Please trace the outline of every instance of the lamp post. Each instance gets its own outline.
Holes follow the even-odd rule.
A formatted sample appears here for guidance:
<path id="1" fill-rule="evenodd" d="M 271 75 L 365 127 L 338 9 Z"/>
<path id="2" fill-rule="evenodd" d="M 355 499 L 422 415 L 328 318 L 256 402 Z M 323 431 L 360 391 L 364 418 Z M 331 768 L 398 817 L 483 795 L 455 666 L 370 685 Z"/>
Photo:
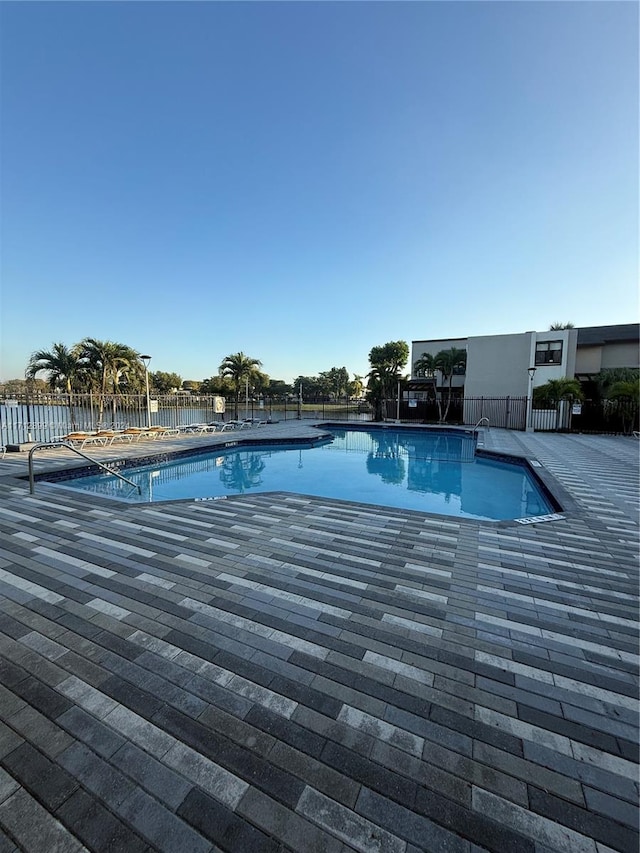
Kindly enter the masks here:
<path id="1" fill-rule="evenodd" d="M 151 418 L 150 399 L 148 366 L 151 359 L 151 355 L 140 355 L 140 360 L 144 363 L 145 371 L 146 404 L 147 418 L 147 428 L 151 428 Z"/>
<path id="2" fill-rule="evenodd" d="M 529 382 L 527 401 L 526 417 L 525 426 L 525 431 L 530 432 L 534 431 L 531 421 L 532 419 L 532 404 L 533 382 L 537 368 L 534 366 L 528 368 Z"/>

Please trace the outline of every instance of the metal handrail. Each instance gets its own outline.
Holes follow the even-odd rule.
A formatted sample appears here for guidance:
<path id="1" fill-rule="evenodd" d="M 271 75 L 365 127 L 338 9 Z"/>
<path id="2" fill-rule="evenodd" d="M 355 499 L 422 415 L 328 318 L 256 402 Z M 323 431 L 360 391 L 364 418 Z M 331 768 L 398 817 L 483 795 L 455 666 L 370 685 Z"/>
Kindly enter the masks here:
<path id="1" fill-rule="evenodd" d="M 474 430 L 478 428 L 480 424 L 484 421 L 486 421 L 487 426 L 488 430 L 490 428 L 489 419 L 487 416 L 480 418 L 480 419 L 476 424 L 474 427 Z"/>
<path id="2" fill-rule="evenodd" d="M 122 480 L 137 489 L 139 495 L 141 495 L 141 486 L 136 484 L 122 475 L 118 472 L 113 470 L 106 465 L 84 453 L 68 442 L 57 441 L 39 443 L 33 446 L 29 451 L 28 459 L 29 479 L 29 486 L 30 494 L 34 494 L 35 488 L 35 484 L 33 468 L 33 455 L 36 450 L 40 449 L 60 447 L 66 448 L 81 456 L 110 474 Z"/>

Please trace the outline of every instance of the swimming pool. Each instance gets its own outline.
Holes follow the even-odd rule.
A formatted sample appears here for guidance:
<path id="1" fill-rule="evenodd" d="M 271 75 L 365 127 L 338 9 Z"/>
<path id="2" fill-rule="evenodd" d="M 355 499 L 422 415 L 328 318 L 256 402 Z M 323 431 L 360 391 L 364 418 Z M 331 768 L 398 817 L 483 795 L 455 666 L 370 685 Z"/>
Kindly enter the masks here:
<path id="1" fill-rule="evenodd" d="M 162 462 L 126 468 L 126 477 L 141 486 L 142 494 L 138 496 L 129 485 L 105 473 L 65 480 L 64 486 L 123 500 L 149 502 L 183 499 L 215 499 L 232 495 L 280 491 L 484 520 L 499 520 L 543 515 L 555 511 L 527 465 L 496 459 L 479 457 L 475 453 L 475 435 L 463 432 L 405 429 L 355 429 L 331 427 L 331 437 L 321 444 L 267 444 L 219 448 L 185 458 L 171 458 Z"/>

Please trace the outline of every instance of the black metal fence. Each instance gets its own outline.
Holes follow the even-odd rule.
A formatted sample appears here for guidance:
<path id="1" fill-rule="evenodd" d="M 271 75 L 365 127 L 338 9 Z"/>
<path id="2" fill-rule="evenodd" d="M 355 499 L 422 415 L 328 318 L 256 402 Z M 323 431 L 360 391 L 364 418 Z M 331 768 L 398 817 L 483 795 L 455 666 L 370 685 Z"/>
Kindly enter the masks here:
<path id="1" fill-rule="evenodd" d="M 92 430 L 101 428 L 122 429 L 132 426 L 145 426 L 147 422 L 147 403 L 145 395 L 115 395 L 42 393 L 35 395 L 0 396 L 0 445 L 19 444 L 34 441 L 50 441 L 73 430 Z M 367 405 L 351 402 L 323 403 L 311 404 L 281 397 L 263 397 L 259 399 L 240 399 L 237 408 L 237 417 L 274 421 L 300 419 L 371 420 L 371 411 Z M 234 418 L 236 410 L 235 400 L 230 398 L 225 400 L 224 413 L 219 411 L 218 396 L 171 394 L 156 396 L 150 399 L 150 418 L 153 425 L 172 427 Z"/>
<path id="2" fill-rule="evenodd" d="M 108 395 L 104 398 L 90 394 L 39 394 L 31 396 L 0 397 L 0 445 L 17 444 L 32 441 L 49 441 L 74 429 L 122 428 L 147 425 L 147 402 L 144 395 Z M 386 409 L 387 419 L 406 423 L 446 424 L 474 426 L 485 417 L 491 427 L 521 430 L 526 429 L 527 397 L 492 397 L 464 398 L 454 397 L 447 409 L 446 401 L 401 400 L 399 410 L 397 400 L 387 400 Z M 535 430 L 628 434 L 640 429 L 638 401 L 634 400 L 586 401 L 577 406 L 563 400 L 554 408 L 531 410 L 531 424 Z M 344 402 L 309 403 L 283 397 L 264 398 L 238 402 L 238 417 L 274 421 L 298 419 L 372 421 L 372 410 L 366 403 Z M 151 400 L 151 422 L 155 425 L 173 427 L 233 418 L 235 414 L 235 400 L 226 399 L 224 414 L 219 411 L 218 398 L 208 395 L 158 395 Z"/>
<path id="3" fill-rule="evenodd" d="M 524 430 L 526 425 L 527 397 L 481 397 L 453 397 L 448 407 L 445 399 L 439 403 L 435 400 L 403 400 L 400 404 L 400 421 L 432 424 L 445 423 L 452 425 L 467 425 L 474 426 L 482 419 L 487 418 L 490 426 L 516 430 Z M 388 401 L 387 411 L 395 414 L 397 410 L 397 401 Z"/>
<path id="4" fill-rule="evenodd" d="M 453 425 L 476 425 L 482 418 L 487 418 L 491 427 L 519 430 L 526 430 L 527 408 L 527 397 L 486 398 L 453 397 L 447 412 L 446 399 L 439 404 L 434 400 L 404 400 L 400 402 L 400 421 L 432 424 L 445 423 Z M 530 415 L 530 424 L 535 431 L 553 431 L 612 434 L 628 434 L 640 430 L 639 417 L 640 406 L 636 399 L 598 401 L 588 400 L 577 405 L 568 400 L 562 400 L 557 405 L 544 409 L 532 408 Z M 397 413 L 397 401 L 386 402 L 388 416 L 395 418 Z"/>

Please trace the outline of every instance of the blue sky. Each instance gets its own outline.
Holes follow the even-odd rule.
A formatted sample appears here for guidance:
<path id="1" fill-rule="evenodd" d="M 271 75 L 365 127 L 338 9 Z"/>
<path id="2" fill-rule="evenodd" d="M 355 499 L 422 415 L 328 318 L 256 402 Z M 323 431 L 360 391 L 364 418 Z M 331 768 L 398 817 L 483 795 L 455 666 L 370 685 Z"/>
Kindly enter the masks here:
<path id="1" fill-rule="evenodd" d="M 120 341 L 152 355 L 151 370 L 177 371 L 186 380 L 214 375 L 223 356 L 240 350 L 260 360 L 270 377 L 288 380 L 345 365 L 350 373 L 367 373 L 370 348 L 390 341 L 541 330 L 557 319 L 584 326 L 638 321 L 638 5 L 632 2 L 258 3 L 175 2 L 109 3 L 0 3 L 2 152 L 0 379 L 22 377 L 30 353 L 58 341 L 71 345 L 86 336 Z"/>

